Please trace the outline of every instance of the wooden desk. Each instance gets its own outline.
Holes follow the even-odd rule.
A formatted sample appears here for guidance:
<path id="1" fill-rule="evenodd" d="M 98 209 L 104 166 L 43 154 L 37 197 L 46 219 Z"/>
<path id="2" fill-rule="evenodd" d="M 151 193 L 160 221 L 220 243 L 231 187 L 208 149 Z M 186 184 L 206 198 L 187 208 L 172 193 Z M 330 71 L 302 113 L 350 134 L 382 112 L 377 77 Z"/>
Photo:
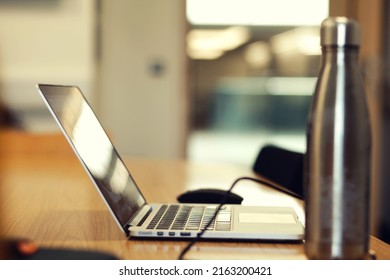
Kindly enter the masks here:
<path id="1" fill-rule="evenodd" d="M 0 218 L 0 227 L 3 231 L 2 235 L 8 238 L 30 238 L 40 246 L 90 249 L 109 252 L 122 259 L 176 259 L 187 243 L 183 241 L 155 241 L 127 240 L 117 226 L 84 170 L 70 149 L 65 148 L 59 152 L 46 148 L 14 150 L 1 153 Z M 219 164 L 194 163 L 178 160 L 129 159 L 125 162 L 149 202 L 174 202 L 177 195 L 187 190 L 204 187 L 213 187 L 228 188 L 235 178 L 242 176 L 253 175 L 249 169 L 238 166 Z M 219 242 L 199 242 L 188 255 L 191 258 L 274 259 L 304 259 L 303 244 Z M 299 215 L 303 215 L 301 202 L 266 187 L 262 187 L 252 182 L 241 182 L 234 191 L 243 196 L 245 204 L 290 205 L 297 209 Z M 379 259 L 390 259 L 390 245 L 372 237 L 371 246 L 376 252 Z"/>

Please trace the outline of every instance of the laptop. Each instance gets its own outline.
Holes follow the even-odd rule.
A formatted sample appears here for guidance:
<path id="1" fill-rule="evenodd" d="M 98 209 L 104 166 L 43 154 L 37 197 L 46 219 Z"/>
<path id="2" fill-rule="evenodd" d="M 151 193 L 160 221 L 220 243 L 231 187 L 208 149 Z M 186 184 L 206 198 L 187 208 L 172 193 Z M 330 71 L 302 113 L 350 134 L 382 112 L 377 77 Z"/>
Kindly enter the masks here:
<path id="1" fill-rule="evenodd" d="M 49 110 L 67 139 L 120 228 L 128 238 L 158 239 L 167 238 L 194 238 L 203 229 L 208 226 L 202 237 L 203 239 L 266 240 L 302 240 L 304 233 L 303 226 L 292 207 L 269 207 L 237 205 L 223 205 L 214 220 L 212 218 L 218 206 L 217 204 L 156 203 L 148 203 L 133 178 L 80 89 L 76 86 L 70 86 L 39 84 L 38 89 Z"/>

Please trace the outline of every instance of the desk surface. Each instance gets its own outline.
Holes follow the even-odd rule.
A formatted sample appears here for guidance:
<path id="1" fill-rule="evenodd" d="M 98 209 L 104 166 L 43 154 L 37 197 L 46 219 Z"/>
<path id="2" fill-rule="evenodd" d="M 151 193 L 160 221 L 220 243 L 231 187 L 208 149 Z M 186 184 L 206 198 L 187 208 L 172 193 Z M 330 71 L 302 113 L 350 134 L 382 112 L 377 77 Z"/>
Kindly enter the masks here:
<path id="1" fill-rule="evenodd" d="M 33 151 L 29 149 L 2 153 L 1 168 L 0 202 L 1 227 L 6 238 L 30 238 L 40 246 L 68 248 L 87 249 L 109 252 L 122 259 L 176 259 L 188 242 L 182 241 L 161 241 L 127 240 L 114 221 L 81 165 L 71 151 L 66 149 L 55 152 L 48 145 L 43 145 L 43 150 Z M 209 187 L 226 189 L 237 177 L 254 175 L 249 169 L 235 165 L 204 163 L 194 163 L 178 160 L 129 159 L 125 162 L 148 202 L 175 202 L 176 196 L 186 190 Z M 303 244 L 229 242 L 198 242 L 187 256 L 190 258 L 272 259 L 304 259 Z M 264 186 L 248 181 L 236 186 L 235 192 L 244 197 L 243 204 L 266 205 L 290 205 L 296 209 L 299 216 L 303 219 L 302 202 Z M 390 259 L 390 245 L 371 236 L 371 248 L 376 251 L 378 259 Z"/>

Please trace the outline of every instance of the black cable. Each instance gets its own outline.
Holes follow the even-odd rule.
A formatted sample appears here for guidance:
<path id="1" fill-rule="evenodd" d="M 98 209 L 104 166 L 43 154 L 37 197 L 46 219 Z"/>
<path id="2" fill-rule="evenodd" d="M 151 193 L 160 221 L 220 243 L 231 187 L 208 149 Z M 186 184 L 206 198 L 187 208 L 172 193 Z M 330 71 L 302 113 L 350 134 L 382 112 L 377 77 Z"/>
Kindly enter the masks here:
<path id="1" fill-rule="evenodd" d="M 249 180 L 258 183 L 266 185 L 270 187 L 275 188 L 282 191 L 287 193 L 292 194 L 282 189 L 277 185 L 265 180 L 257 178 L 249 177 L 238 177 L 232 184 L 230 188 L 226 191 L 217 208 L 212 218 L 202 230 L 198 233 L 196 237 L 195 236 L 188 245 L 183 249 L 178 258 L 178 260 L 183 260 L 186 253 L 192 248 L 194 244 L 200 240 L 205 232 L 216 218 L 219 212 L 226 202 L 229 194 L 233 191 L 232 190 L 238 182 L 245 180 Z"/>

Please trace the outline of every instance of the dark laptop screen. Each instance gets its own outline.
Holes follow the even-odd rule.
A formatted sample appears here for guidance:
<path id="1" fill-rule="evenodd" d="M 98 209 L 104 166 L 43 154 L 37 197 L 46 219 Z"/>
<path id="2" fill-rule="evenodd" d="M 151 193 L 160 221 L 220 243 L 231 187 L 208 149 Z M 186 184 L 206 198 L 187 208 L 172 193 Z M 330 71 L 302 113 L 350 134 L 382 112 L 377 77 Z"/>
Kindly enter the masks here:
<path id="1" fill-rule="evenodd" d="M 38 86 L 51 111 L 83 165 L 86 169 L 95 183 L 101 194 L 105 199 L 109 207 L 121 226 L 124 227 L 131 218 L 146 202 L 106 133 L 86 100 L 78 87 L 68 86 L 40 85 Z"/>

